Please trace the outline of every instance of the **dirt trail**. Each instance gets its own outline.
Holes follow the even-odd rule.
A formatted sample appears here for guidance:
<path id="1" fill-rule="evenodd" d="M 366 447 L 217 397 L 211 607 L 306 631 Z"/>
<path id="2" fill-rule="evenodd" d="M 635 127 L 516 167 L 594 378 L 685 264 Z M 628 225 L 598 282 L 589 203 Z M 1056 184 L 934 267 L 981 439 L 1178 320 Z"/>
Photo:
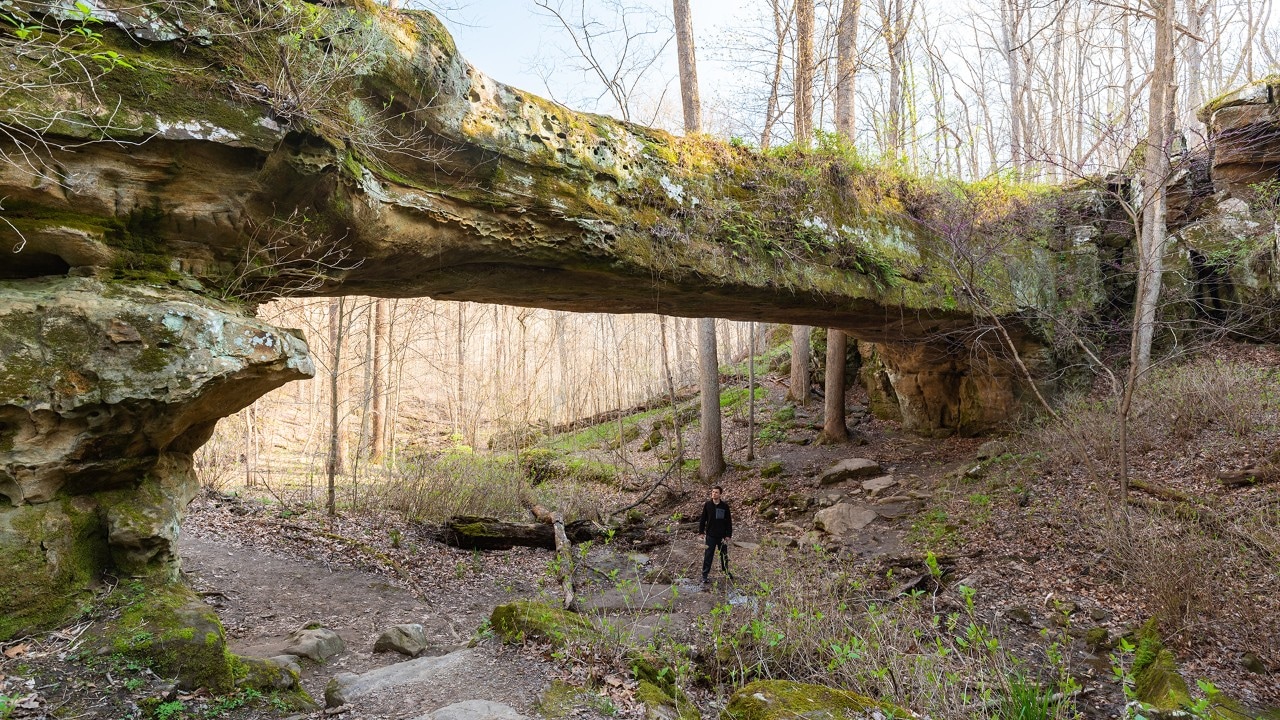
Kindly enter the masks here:
<path id="1" fill-rule="evenodd" d="M 205 594 L 225 624 L 233 653 L 263 657 L 281 654 L 287 634 L 308 622 L 318 622 L 341 635 L 347 650 L 322 665 L 303 660 L 302 684 L 320 702 L 329 679 L 340 672 L 361 673 L 407 659 L 394 653 L 372 653 L 372 645 L 382 630 L 399 623 L 422 623 L 430 642 L 443 652 L 466 646 L 479 622 L 501 598 L 483 596 L 460 599 L 455 603 L 427 603 L 375 573 L 335 568 L 314 559 L 281 557 L 231 540 L 209 535 L 187 534 L 180 546 L 184 571 L 194 587 Z M 492 640 L 480 642 L 461 662 L 432 677 L 430 681 L 374 693 L 353 701 L 351 710 L 356 718 L 411 718 L 462 700 L 481 699 L 502 702 L 525 714 L 532 714 L 536 700 L 549 682 L 548 667 L 518 649 L 509 649 Z"/>

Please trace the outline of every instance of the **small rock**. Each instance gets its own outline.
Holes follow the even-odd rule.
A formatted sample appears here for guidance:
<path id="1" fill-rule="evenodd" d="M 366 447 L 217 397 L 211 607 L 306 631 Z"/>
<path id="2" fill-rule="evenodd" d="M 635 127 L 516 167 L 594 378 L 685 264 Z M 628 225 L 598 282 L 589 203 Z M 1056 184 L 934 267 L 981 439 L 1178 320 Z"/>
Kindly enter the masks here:
<path id="1" fill-rule="evenodd" d="M 776 526 L 778 530 L 782 530 L 790 532 L 800 533 L 804 531 L 804 529 L 794 523 L 788 522 L 782 522 Z"/>
<path id="2" fill-rule="evenodd" d="M 396 652 L 409 657 L 416 657 L 424 653 L 428 646 L 425 630 L 421 624 L 400 624 L 392 627 L 384 631 L 375 642 L 373 652 Z"/>
<path id="3" fill-rule="evenodd" d="M 918 503 L 906 497 L 896 496 L 897 497 L 887 499 L 877 504 L 874 510 L 875 514 L 882 518 L 890 520 L 913 514 L 919 509 Z"/>
<path id="4" fill-rule="evenodd" d="M 788 497 L 788 503 L 791 509 L 800 512 L 808 510 L 813 500 L 809 496 L 800 494 L 794 494 Z"/>
<path id="5" fill-rule="evenodd" d="M 334 632 L 326 628 L 313 625 L 309 625 L 290 634 L 282 654 L 292 655 L 307 658 L 315 662 L 321 663 L 329 658 L 341 653 L 345 650 L 345 642 Z"/>
<path id="6" fill-rule="evenodd" d="M 861 483 L 862 489 L 870 493 L 875 494 L 891 488 L 897 484 L 896 479 L 890 475 L 886 475 L 881 477 L 866 480 Z"/>
<path id="7" fill-rule="evenodd" d="M 284 654 L 268 658 L 269 661 L 287 670 L 300 675 L 302 671 L 300 664 L 300 659 L 297 655 Z"/>
<path id="8" fill-rule="evenodd" d="M 847 503 L 839 503 L 831 507 L 821 510 L 816 514 L 814 524 L 815 528 L 836 536 L 845 536 L 864 528 L 877 518 L 876 512 L 862 505 L 855 505 Z"/>
<path id="9" fill-rule="evenodd" d="M 873 460 L 862 458 L 851 458 L 842 461 L 824 470 L 819 479 L 819 485 L 825 486 L 847 481 L 874 477 L 882 474 L 882 469 L 879 463 Z"/>
<path id="10" fill-rule="evenodd" d="M 1001 440 L 991 440 L 981 445 L 978 449 L 976 457 L 979 460 L 987 460 L 1007 454 L 1009 450 L 1008 444 Z"/>
<path id="11" fill-rule="evenodd" d="M 749 551 L 758 550 L 760 546 L 758 543 L 746 541 L 733 541 L 732 544 L 734 547 Z"/>
<path id="12" fill-rule="evenodd" d="M 1111 617 L 1111 613 L 1101 608 L 1093 608 L 1088 613 L 1091 620 L 1095 622 L 1107 622 Z"/>
<path id="13" fill-rule="evenodd" d="M 1032 615 L 1028 609 L 1018 606 L 1007 608 L 1004 614 L 1009 620 L 1026 625 L 1031 625 L 1033 621 Z"/>
<path id="14" fill-rule="evenodd" d="M 1265 663 L 1255 654 L 1251 652 L 1246 652 L 1241 655 L 1240 660 L 1241 667 L 1254 674 L 1265 675 L 1270 673 Z"/>
<path id="15" fill-rule="evenodd" d="M 1083 637 L 1084 642 L 1090 651 L 1095 654 L 1100 654 L 1111 650 L 1113 647 L 1107 628 L 1101 626 L 1097 626 L 1086 631 Z"/>

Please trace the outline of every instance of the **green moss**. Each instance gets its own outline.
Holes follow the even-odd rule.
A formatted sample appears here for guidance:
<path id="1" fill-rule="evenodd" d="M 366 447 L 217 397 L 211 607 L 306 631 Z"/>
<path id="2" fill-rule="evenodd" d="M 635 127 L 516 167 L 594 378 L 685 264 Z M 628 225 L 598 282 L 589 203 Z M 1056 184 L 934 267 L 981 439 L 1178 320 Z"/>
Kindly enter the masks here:
<path id="1" fill-rule="evenodd" d="M 658 685 L 646 680 L 641 680 L 635 692 L 635 698 L 652 710 L 657 710 L 661 708 L 672 708 L 680 720 L 700 720 L 701 714 L 683 692 L 676 688 L 674 697 Z"/>
<path id="2" fill-rule="evenodd" d="M 0 576 L 0 641 L 25 633 L 52 628 L 75 613 L 91 598 L 87 589 L 96 576 L 109 565 L 105 525 L 94 504 L 81 499 L 64 498 L 53 502 L 0 509 L 0 555 L 5 559 L 6 569 Z"/>
<path id="3" fill-rule="evenodd" d="M 585 617 L 544 603 L 529 601 L 517 601 L 496 607 L 491 616 L 490 621 L 493 628 L 505 642 L 514 642 L 528 640 L 542 640 L 558 645 L 587 636 L 594 631 L 594 625 Z"/>
<path id="4" fill-rule="evenodd" d="M 1165 648 L 1152 619 L 1139 632 L 1139 644 L 1135 654 L 1132 670 L 1137 698 L 1141 701 L 1161 711 L 1171 711 L 1183 709 L 1191 704 L 1190 692 L 1186 680 L 1178 673 L 1176 660 L 1171 652 Z"/>
<path id="5" fill-rule="evenodd" d="M 829 687 L 781 680 L 764 680 L 751 683 L 734 692 L 722 716 L 726 720 L 793 720 L 799 716 L 813 720 L 859 720 L 872 711 L 878 711 L 890 717 L 906 718 L 912 716 L 907 711 L 862 695 Z"/>
<path id="6" fill-rule="evenodd" d="M 203 688 L 220 693 L 229 692 L 234 689 L 237 673 L 244 669 L 226 647 L 225 635 L 216 614 L 186 586 L 175 584 L 144 584 L 144 590 L 121 608 L 118 619 L 109 624 L 103 638 L 114 651 L 124 657 L 146 663 L 162 676 L 176 678 L 181 687 L 189 689 Z"/>
<path id="7" fill-rule="evenodd" d="M 762 467 L 760 471 L 760 476 L 763 478 L 770 478 L 782 475 L 784 468 L 782 461 L 773 461 Z"/>

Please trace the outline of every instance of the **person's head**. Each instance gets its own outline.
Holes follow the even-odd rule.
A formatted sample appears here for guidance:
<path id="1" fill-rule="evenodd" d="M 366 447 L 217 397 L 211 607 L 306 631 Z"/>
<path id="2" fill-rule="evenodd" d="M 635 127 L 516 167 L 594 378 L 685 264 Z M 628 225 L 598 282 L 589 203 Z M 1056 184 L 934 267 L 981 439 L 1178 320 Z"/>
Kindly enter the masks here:
<path id="1" fill-rule="evenodd" d="M 710 497 L 713 502 L 720 502 L 723 492 L 723 487 L 716 485 L 711 488 L 711 493 Z"/>

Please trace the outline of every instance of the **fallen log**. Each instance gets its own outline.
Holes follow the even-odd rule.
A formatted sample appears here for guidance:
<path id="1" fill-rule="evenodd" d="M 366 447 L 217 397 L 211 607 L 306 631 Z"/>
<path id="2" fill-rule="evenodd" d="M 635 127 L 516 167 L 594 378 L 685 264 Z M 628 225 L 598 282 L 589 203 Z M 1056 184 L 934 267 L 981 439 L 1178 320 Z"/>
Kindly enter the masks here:
<path id="1" fill-rule="evenodd" d="M 1220 472 L 1217 477 L 1222 484 L 1228 488 L 1274 482 L 1280 479 L 1280 468 L 1269 464 L 1261 466 L 1253 466 L 1239 470 Z"/>
<path id="2" fill-rule="evenodd" d="M 555 529 L 549 524 L 537 523 L 522 523 L 502 521 L 491 518 L 472 516 L 454 516 L 442 527 L 439 534 L 441 541 L 451 546 L 471 550 L 505 550 L 517 546 L 542 548 L 552 550 L 556 549 Z M 566 537 L 575 543 L 593 539 L 596 535 L 589 523 L 582 521 L 565 524 Z"/>

